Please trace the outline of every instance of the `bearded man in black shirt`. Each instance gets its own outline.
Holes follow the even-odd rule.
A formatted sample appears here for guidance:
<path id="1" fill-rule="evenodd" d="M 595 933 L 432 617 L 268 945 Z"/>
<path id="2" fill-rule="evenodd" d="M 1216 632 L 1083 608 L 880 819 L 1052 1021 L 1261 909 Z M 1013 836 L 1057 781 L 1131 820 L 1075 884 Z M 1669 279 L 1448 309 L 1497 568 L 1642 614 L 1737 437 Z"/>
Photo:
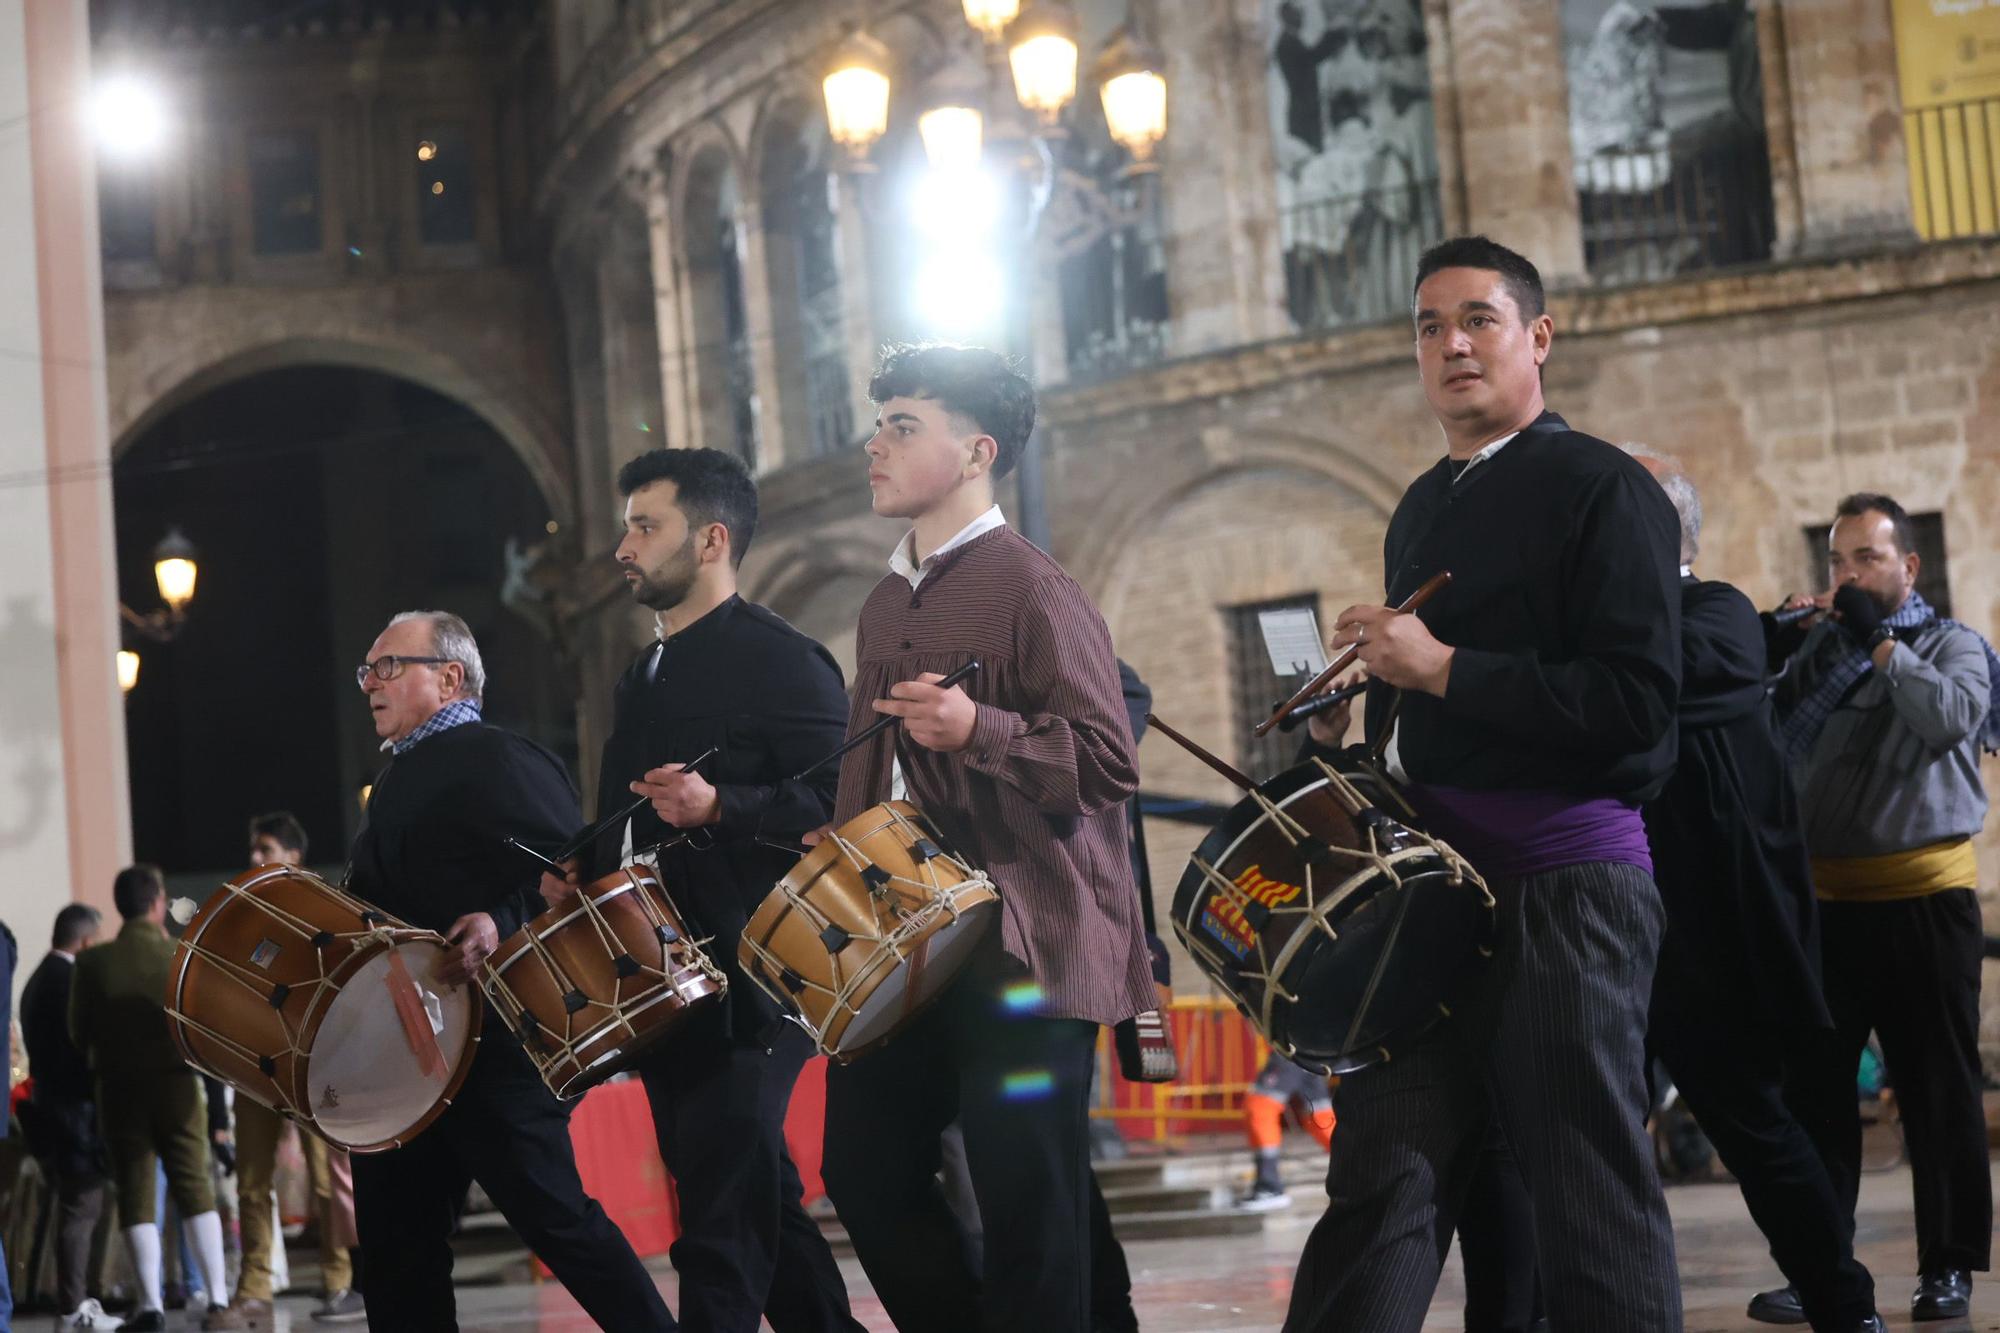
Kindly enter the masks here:
<path id="1" fill-rule="evenodd" d="M 716 449 L 657 449 L 627 462 L 618 475 L 626 532 L 615 553 L 635 600 L 655 613 L 658 634 L 615 684 L 613 730 L 604 747 L 598 792 L 600 807 L 623 806 L 635 793 L 650 797 L 650 807 L 605 832 L 567 882 L 546 876 L 543 889 L 552 902 L 638 855 L 656 862 L 667 890 L 730 983 L 724 1000 L 697 1010 L 641 1064 L 662 1158 L 676 1182 L 681 1233 L 669 1252 L 680 1278 L 680 1314 L 690 1327 L 722 1333 L 755 1333 L 766 1317 L 776 1333 L 860 1333 L 829 1246 L 802 1204 L 802 1182 L 783 1139 L 789 1098 L 813 1044 L 739 969 L 738 940 L 749 915 L 798 860 L 797 839 L 830 818 L 839 766 L 829 764 L 804 781 L 792 777 L 836 749 L 845 737 L 848 705 L 840 669 L 826 649 L 768 610 L 737 595 L 736 570 L 753 539 L 757 516 L 756 486 L 741 461 Z M 680 769 L 713 747 L 715 755 L 689 772 Z"/>
<path id="2" fill-rule="evenodd" d="M 1539 374 L 1554 337 L 1537 270 L 1523 257 L 1481 236 L 1444 241 L 1421 259 L 1414 297 L 1415 348 L 1424 392 L 1443 431 L 1449 455 L 1407 489 L 1384 538 L 1386 601 L 1393 606 L 1441 570 L 1455 579 L 1417 615 L 1358 605 L 1336 617 L 1334 650 L 1356 645 L 1370 677 L 1366 720 L 1427 826 L 1480 869 L 1499 903 L 1492 964 L 1444 1022 L 1383 1065 L 1347 1076 L 1335 1098 L 1340 1125 L 1327 1183 L 1330 1206 L 1309 1240 L 1292 1293 L 1287 1333 L 1410 1333 L 1423 1325 L 1473 1167 L 1497 1122 L 1528 1186 L 1546 1307 L 1554 1328 L 1669 1333 L 1682 1327 L 1672 1231 L 1645 1127 L 1645 1013 L 1664 919 L 1639 808 L 1672 772 L 1679 670 L 1678 521 L 1663 492 L 1635 460 L 1545 410 Z"/>
<path id="3" fill-rule="evenodd" d="M 554 848 L 582 823 L 574 788 L 559 759 L 533 742 L 480 720 L 484 673 L 476 642 L 460 617 L 423 610 L 396 616 L 375 642 L 358 674 L 378 734 L 394 757 L 373 783 L 365 823 L 353 846 L 346 888 L 355 895 L 416 926 L 444 932 L 452 944 L 437 973 L 446 985 L 468 984 L 480 963 L 542 908 L 533 867 L 506 840 Z M 456 1331 L 450 1240 L 467 1184 L 476 1179 L 531 1250 L 544 1261 L 601 1328 L 623 1330 L 674 1330 L 675 1326 L 654 1283 L 620 1231 L 581 1186 L 568 1129 L 569 1107 L 554 1098 L 499 1018 L 489 1008 L 469 1075 L 451 1106 L 408 1146 L 352 1159 L 368 1325 L 385 1333 Z"/>

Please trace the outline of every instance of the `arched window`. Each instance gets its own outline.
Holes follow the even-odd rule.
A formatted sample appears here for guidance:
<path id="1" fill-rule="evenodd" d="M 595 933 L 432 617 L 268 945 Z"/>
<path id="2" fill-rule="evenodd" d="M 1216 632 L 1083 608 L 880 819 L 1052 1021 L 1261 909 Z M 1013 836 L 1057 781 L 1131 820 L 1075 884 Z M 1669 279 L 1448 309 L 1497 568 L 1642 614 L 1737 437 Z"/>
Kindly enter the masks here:
<path id="1" fill-rule="evenodd" d="M 830 147 L 823 118 L 810 103 L 798 100 L 772 109 L 759 164 L 762 216 L 783 438 L 789 457 L 819 455 L 837 450 L 852 442 L 853 430 L 841 313 L 842 305 L 838 220 L 830 193 Z"/>
<path id="2" fill-rule="evenodd" d="M 715 146 L 702 153 L 691 167 L 682 216 L 692 334 L 691 352 L 697 394 L 696 415 L 700 436 L 696 443 L 735 451 L 753 470 L 757 464 L 759 404 L 756 397 L 744 290 L 739 188 L 725 151 Z"/>

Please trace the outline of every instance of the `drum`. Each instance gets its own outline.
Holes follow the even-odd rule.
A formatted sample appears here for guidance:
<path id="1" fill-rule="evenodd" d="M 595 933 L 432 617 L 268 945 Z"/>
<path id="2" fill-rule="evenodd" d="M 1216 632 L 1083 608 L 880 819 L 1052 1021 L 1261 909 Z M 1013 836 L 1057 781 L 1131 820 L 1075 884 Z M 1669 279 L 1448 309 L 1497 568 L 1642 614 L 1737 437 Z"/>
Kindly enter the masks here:
<path id="1" fill-rule="evenodd" d="M 517 1035 L 547 1086 L 559 1098 L 572 1098 L 632 1065 L 646 1048 L 671 1031 L 698 1006 L 720 999 L 728 987 L 726 978 L 692 936 L 652 866 L 637 862 L 581 888 L 576 896 L 540 914 L 501 945 L 482 967 L 482 984 L 496 1011 Z"/>
<path id="2" fill-rule="evenodd" d="M 441 1115 L 466 1078 L 480 1037 L 481 1008 L 471 987 L 442 987 L 432 977 L 447 942 L 437 933 L 410 927 L 300 868 L 267 865 L 237 876 L 213 895 L 188 923 L 171 966 L 165 1002 L 170 1028 L 185 1059 L 262 1104 L 311 1126 L 326 1139 L 355 1153 L 380 1151 L 404 1145 Z"/>
<path id="3" fill-rule="evenodd" d="M 942 991 L 970 958 L 976 942 L 999 915 L 999 897 L 990 879 L 952 854 L 932 824 L 908 802 L 890 801 L 856 815 L 809 852 L 765 899 L 745 925 L 738 956 L 745 973 L 810 1033 L 821 1051 L 843 1064 L 887 1040 Z"/>
<path id="4" fill-rule="evenodd" d="M 1230 997 L 1277 1051 L 1296 1062 L 1330 1073 L 1345 1073 L 1391 1058 L 1396 1048 L 1446 1015 L 1465 982 L 1492 953 L 1497 922 L 1494 899 L 1477 873 L 1445 844 L 1424 834 L 1393 781 L 1364 760 L 1344 755 L 1333 763 L 1314 759 L 1261 784 L 1228 813 L 1197 849 L 1175 893 L 1173 927 L 1199 967 Z"/>

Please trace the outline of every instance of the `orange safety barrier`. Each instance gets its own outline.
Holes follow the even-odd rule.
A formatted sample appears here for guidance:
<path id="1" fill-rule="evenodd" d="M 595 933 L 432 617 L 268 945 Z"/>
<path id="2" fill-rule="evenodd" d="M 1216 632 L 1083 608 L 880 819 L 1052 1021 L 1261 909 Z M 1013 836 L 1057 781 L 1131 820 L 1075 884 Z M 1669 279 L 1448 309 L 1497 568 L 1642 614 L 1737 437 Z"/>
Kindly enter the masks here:
<path id="1" fill-rule="evenodd" d="M 1144 1084 L 1127 1082 L 1119 1072 L 1106 1032 L 1099 1038 L 1097 1100 L 1091 1115 L 1113 1120 L 1125 1136 L 1163 1144 L 1182 1136 L 1230 1130 L 1242 1124 L 1244 1095 L 1268 1055 L 1268 1045 L 1227 999 L 1209 995 L 1176 997 L 1168 1009 L 1180 1068 L 1179 1076 L 1170 1083 Z"/>

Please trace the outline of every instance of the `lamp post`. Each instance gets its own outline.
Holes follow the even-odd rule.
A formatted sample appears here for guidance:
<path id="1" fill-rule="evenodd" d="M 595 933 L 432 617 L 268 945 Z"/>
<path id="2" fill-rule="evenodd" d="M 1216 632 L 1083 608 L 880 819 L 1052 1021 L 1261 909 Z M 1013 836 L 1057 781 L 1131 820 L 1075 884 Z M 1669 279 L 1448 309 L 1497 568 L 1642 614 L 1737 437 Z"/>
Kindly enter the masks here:
<path id="1" fill-rule="evenodd" d="M 988 68 L 983 87 L 946 69 L 930 82 L 918 126 L 928 161 L 936 172 L 970 175 L 989 155 L 1025 180 L 1029 199 L 1022 245 L 1031 250 L 1048 204 L 1059 189 L 1092 193 L 1086 215 L 1115 220 L 1139 210 L 1106 197 L 1094 184 L 1057 169 L 1057 148 L 1068 135 L 1063 116 L 1076 102 L 1079 78 L 1079 24 L 1067 0 L 961 0 L 964 19 L 984 42 Z M 1163 61 L 1131 12 L 1091 66 L 1111 138 L 1132 156 L 1125 175 L 1148 178 L 1157 171 L 1156 151 L 1166 132 L 1166 85 Z M 883 43 L 857 32 L 846 38 L 830 62 L 822 86 L 831 135 L 843 149 L 849 172 L 873 173 L 870 151 L 887 131 L 892 59 Z M 1018 465 L 1021 534 L 1046 550 L 1050 544 L 1038 430 L 1029 440 Z M 996 149 L 1019 140 L 1023 152 L 1007 153 Z"/>
<path id="2" fill-rule="evenodd" d="M 145 613 L 137 612 L 120 600 L 119 607 L 121 618 L 138 634 L 157 643 L 170 643 L 184 626 L 187 608 L 193 599 L 199 573 L 196 549 L 178 528 L 171 528 L 153 551 L 153 565 L 156 587 L 164 606 Z M 141 656 L 135 651 L 122 648 L 118 653 L 118 675 L 121 691 L 128 695 L 138 681 Z"/>

